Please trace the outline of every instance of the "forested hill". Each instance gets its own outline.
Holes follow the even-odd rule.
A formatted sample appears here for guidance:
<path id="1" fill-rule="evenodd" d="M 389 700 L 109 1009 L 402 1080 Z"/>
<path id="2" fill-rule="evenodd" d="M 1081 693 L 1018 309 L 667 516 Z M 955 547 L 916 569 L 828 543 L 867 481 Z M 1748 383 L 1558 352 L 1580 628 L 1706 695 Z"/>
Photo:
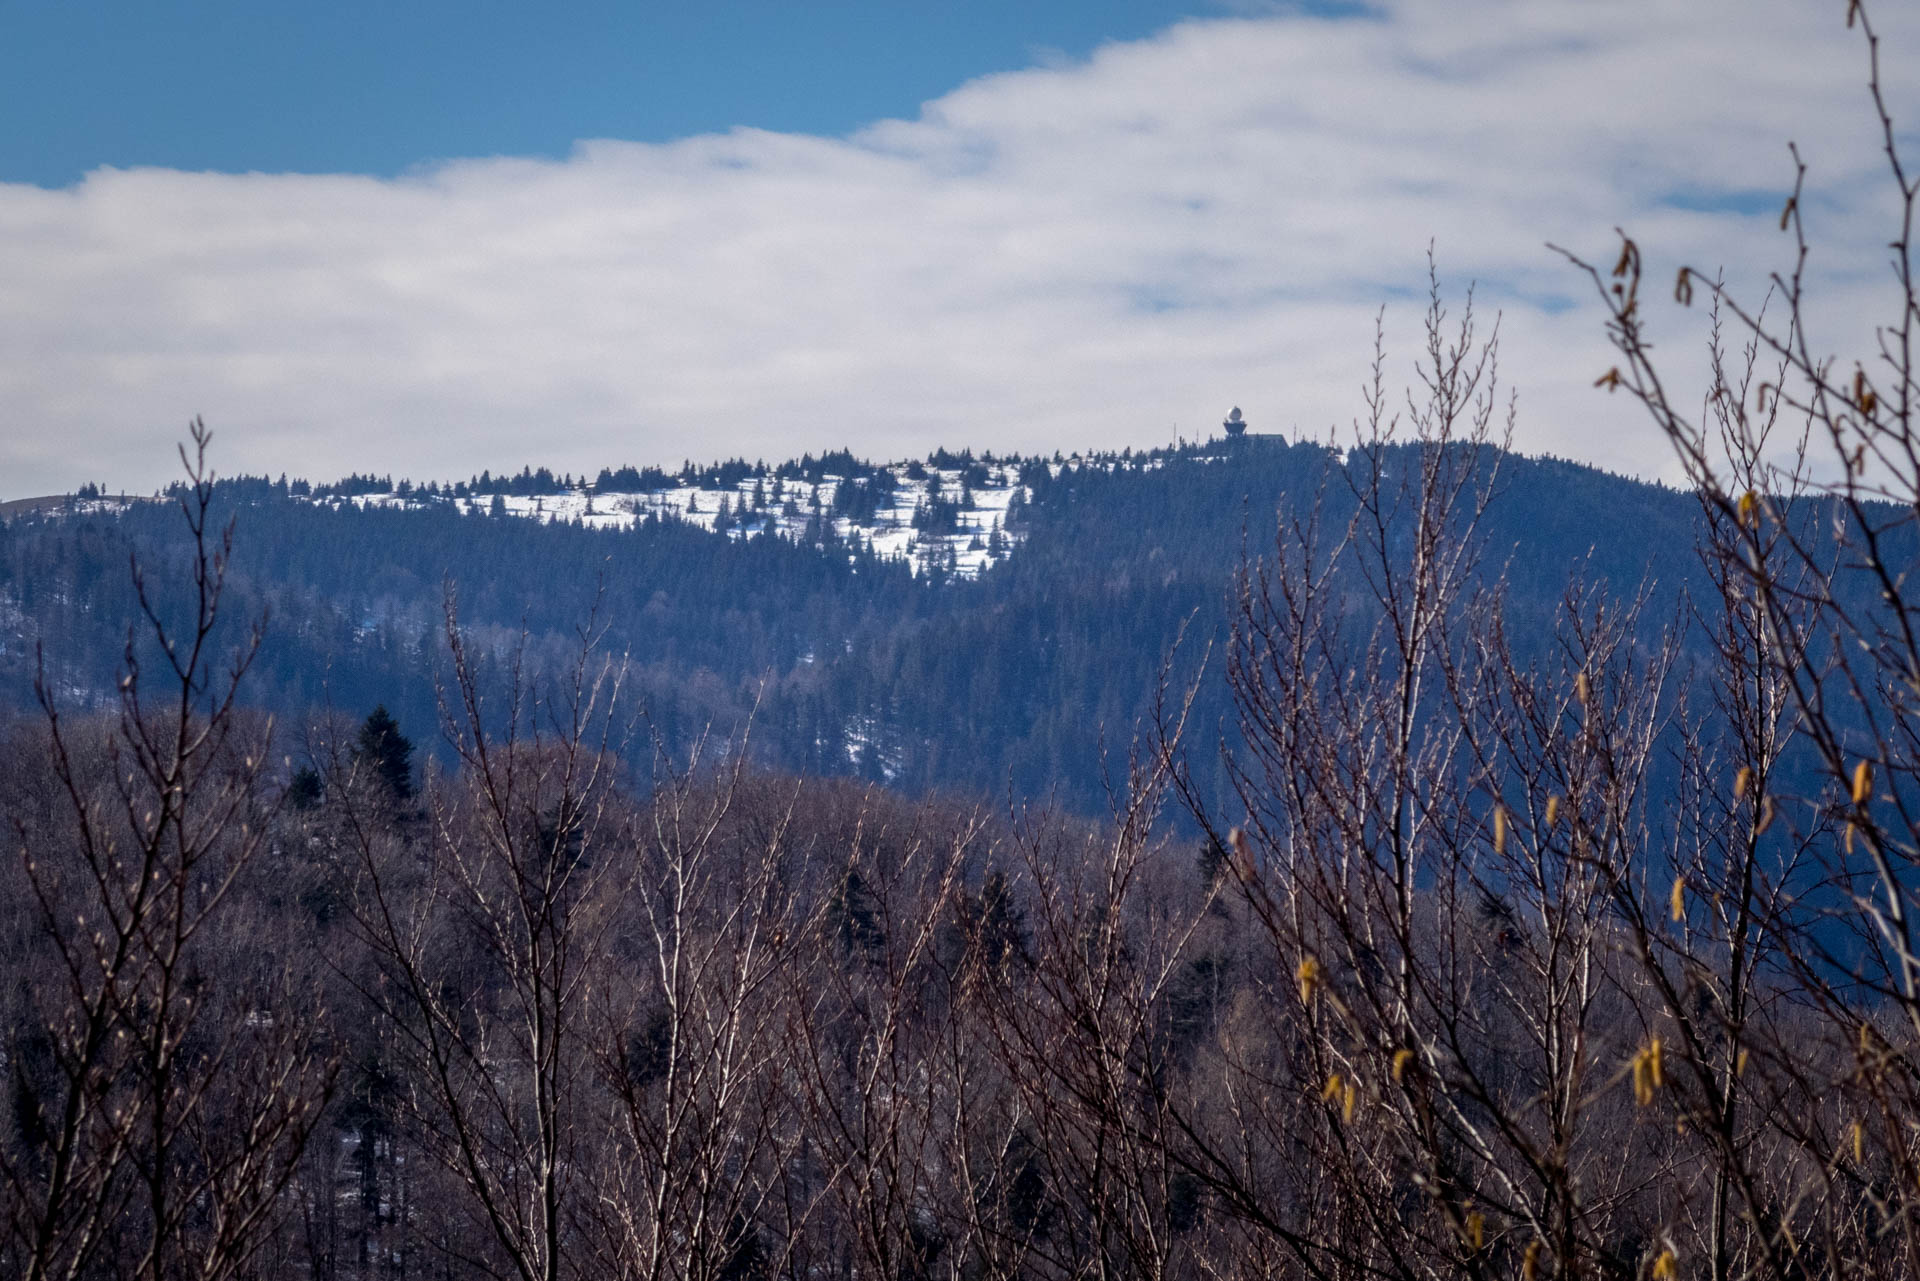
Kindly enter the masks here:
<path id="1" fill-rule="evenodd" d="M 621 521 L 605 521 L 617 472 L 592 485 L 551 485 L 539 520 L 518 518 L 477 483 L 419 490 L 377 482 L 330 488 L 244 480 L 221 483 L 217 505 L 236 523 L 227 627 L 266 615 L 266 644 L 246 686 L 249 699 L 295 721 L 326 705 L 356 717 L 383 702 L 415 738 L 432 741 L 444 584 L 456 590 L 460 620 L 501 657 L 523 629 L 536 667 L 563 659 L 597 606 L 607 649 L 631 655 L 634 689 L 668 742 L 686 744 L 706 725 L 730 735 L 755 706 L 753 740 L 768 763 L 814 773 L 861 775 L 906 787 L 1054 796 L 1078 810 L 1104 809 L 1102 747 L 1116 776 L 1175 639 L 1188 628 L 1175 676 L 1184 680 L 1229 622 L 1236 570 L 1272 550 L 1277 524 L 1316 521 L 1329 539 L 1344 527 L 1354 502 L 1341 457 L 1322 446 L 1252 438 L 1141 455 L 1059 460 L 995 460 L 979 484 L 937 484 L 982 464 L 967 455 L 941 455 L 934 485 L 903 504 L 904 469 L 846 462 L 745 470 L 723 481 L 744 496 L 761 483 L 760 515 L 745 496 L 724 521 L 687 519 L 685 493 L 714 478 L 632 477 Z M 56 696 L 72 706 L 107 704 L 136 604 L 128 564 L 137 555 L 156 593 L 180 606 L 186 532 L 172 503 L 75 501 L 61 510 L 22 514 L 0 525 L 0 699 L 28 704 L 39 646 Z M 1545 645 L 1552 613 L 1575 580 L 1627 597 L 1651 585 L 1648 618 L 1665 624 L 1701 571 L 1693 536 L 1699 509 L 1691 496 L 1565 462 L 1484 452 L 1472 465 L 1495 493 L 1479 530 L 1486 578 L 1506 577 L 1512 627 Z M 1228 725 L 1230 706 L 1216 651 L 1196 713 L 1196 740 L 1209 749 Z M 968 567 L 886 543 L 889 516 L 978 553 Z M 1380 455 L 1388 469 L 1419 464 L 1410 446 Z M 766 502 L 784 470 L 783 497 Z"/>

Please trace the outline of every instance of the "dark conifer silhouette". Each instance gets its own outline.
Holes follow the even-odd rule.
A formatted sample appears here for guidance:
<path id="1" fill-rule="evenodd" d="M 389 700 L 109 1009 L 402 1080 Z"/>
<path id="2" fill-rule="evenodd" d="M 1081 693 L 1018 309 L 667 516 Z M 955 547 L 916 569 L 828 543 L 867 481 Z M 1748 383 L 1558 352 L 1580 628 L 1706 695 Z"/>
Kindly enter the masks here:
<path id="1" fill-rule="evenodd" d="M 382 703 L 371 712 L 358 733 L 353 754 L 356 764 L 367 770 L 397 801 L 410 800 L 414 794 L 411 761 L 413 746 L 411 741 L 400 732 L 397 722 Z"/>

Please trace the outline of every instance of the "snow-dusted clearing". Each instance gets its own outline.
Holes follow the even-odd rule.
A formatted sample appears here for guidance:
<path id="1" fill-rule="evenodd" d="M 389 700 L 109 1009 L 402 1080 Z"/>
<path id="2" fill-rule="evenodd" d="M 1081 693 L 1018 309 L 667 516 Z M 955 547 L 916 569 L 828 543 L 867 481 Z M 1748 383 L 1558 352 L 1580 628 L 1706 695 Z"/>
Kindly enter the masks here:
<path id="1" fill-rule="evenodd" d="M 829 472 L 816 481 L 759 471 L 727 487 L 677 481 L 668 488 L 638 492 L 604 491 L 581 485 L 559 493 L 534 496 L 474 491 L 455 498 L 416 490 L 315 500 L 364 507 L 407 507 L 449 502 L 465 515 L 501 514 L 599 529 L 626 529 L 650 517 L 679 520 L 738 539 L 769 533 L 798 542 L 813 541 L 824 547 L 827 528 L 841 544 L 869 548 L 877 557 L 908 560 L 916 574 L 941 573 L 971 578 L 1008 557 L 1025 535 L 1018 524 L 1008 525 L 1009 506 L 1028 497 L 1019 481 L 1019 467 L 1010 463 L 973 464 L 971 485 L 965 469 L 902 462 L 874 468 L 875 474 L 892 480 L 868 520 L 834 514 L 842 485 L 868 483 Z M 926 514 L 939 501 L 952 505 L 950 527 L 929 524 Z"/>

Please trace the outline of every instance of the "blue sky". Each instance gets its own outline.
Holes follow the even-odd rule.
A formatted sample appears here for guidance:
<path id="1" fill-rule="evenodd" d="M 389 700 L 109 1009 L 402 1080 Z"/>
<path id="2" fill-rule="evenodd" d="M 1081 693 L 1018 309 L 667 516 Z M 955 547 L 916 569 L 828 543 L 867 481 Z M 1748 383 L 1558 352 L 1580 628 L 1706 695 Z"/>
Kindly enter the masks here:
<path id="1" fill-rule="evenodd" d="M 506 4 L 493 0 L 177 3 L 10 0 L 0 4 L 0 120 L 0 180 L 66 187 L 99 165 L 393 175 L 426 161 L 500 154 L 563 156 L 583 137 L 661 141 L 743 125 L 789 132 L 840 135 L 876 119 L 913 115 L 920 105 L 979 75 L 1088 53 L 1104 41 L 1139 39 L 1189 16 L 1219 16 L 1225 7 L 1210 0 L 880 0 L 840 2 Z"/>
<path id="2" fill-rule="evenodd" d="M 143 492 L 169 481 L 184 424 L 204 415 L 223 471 L 332 477 L 354 470 L 439 479 L 537 464 L 574 472 L 740 455 L 776 459 L 845 446 L 884 459 L 958 446 L 1034 452 L 1151 445 L 1207 433 L 1237 403 L 1260 429 L 1321 438 L 1352 428 L 1383 307 L 1390 379 L 1409 381 L 1431 248 L 1455 307 L 1471 283 L 1488 326 L 1497 311 L 1517 445 L 1648 475 L 1673 474 L 1664 447 L 1624 401 L 1592 390 L 1611 358 L 1582 284 L 1547 242 L 1611 261 L 1617 225 L 1636 234 L 1656 280 L 1685 262 L 1753 291 L 1789 259 L 1775 222 L 1793 138 L 1808 158 L 1816 348 L 1870 351 L 1873 319 L 1887 315 L 1885 168 L 1861 86 L 1862 52 L 1837 0 L 1374 0 L 1364 15 L 1278 3 L 659 6 L 26 4 L 0 3 L 0 499 L 70 490 L 91 480 Z M 1920 9 L 1889 5 L 1879 13 L 1895 108 L 1906 121 L 1919 110 Z M 1703 312 L 1659 306 L 1648 317 L 1676 353 L 1703 350 Z"/>

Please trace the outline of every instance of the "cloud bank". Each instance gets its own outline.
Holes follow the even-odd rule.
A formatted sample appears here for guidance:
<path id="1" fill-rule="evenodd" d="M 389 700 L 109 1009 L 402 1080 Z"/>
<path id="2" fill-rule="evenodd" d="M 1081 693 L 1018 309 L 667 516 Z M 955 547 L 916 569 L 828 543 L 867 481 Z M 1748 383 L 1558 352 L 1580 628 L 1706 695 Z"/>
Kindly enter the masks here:
<path id="1" fill-rule="evenodd" d="M 1295 13 L 1188 23 L 1075 63 L 991 76 L 844 139 L 741 130 L 661 145 L 584 141 L 567 160 L 461 159 L 399 178 L 100 169 L 65 191 L 0 184 L 0 498 L 66 490 L 91 479 L 146 490 L 172 477 L 171 443 L 194 413 L 214 427 L 221 470 L 331 477 L 352 469 L 441 478 L 532 462 L 571 471 L 734 455 L 779 457 L 840 446 L 891 458 L 946 444 L 1024 451 L 1149 445 L 1208 432 L 1235 403 L 1262 429 L 1323 436 L 1359 413 L 1376 312 L 1384 303 L 1390 357 L 1413 353 L 1431 243 L 1453 302 L 1475 281 L 1484 324 L 1500 312 L 1504 379 L 1520 391 L 1519 445 L 1651 475 L 1667 473 L 1663 449 L 1627 407 L 1590 387 L 1609 361 L 1585 286 L 1545 242 L 1607 257 L 1616 223 L 1643 241 L 1657 282 L 1686 259 L 1750 283 L 1788 260 L 1774 221 L 1791 178 L 1788 138 L 1814 162 L 1812 213 L 1835 350 L 1855 350 L 1886 298 L 1887 189 L 1861 82 L 1865 59 L 1837 4 L 1776 0 L 1408 1 L 1342 20 Z M 1885 65 L 1918 66 L 1907 30 L 1894 29 Z M 1697 342 L 1698 313 L 1672 321 L 1676 343 Z"/>

